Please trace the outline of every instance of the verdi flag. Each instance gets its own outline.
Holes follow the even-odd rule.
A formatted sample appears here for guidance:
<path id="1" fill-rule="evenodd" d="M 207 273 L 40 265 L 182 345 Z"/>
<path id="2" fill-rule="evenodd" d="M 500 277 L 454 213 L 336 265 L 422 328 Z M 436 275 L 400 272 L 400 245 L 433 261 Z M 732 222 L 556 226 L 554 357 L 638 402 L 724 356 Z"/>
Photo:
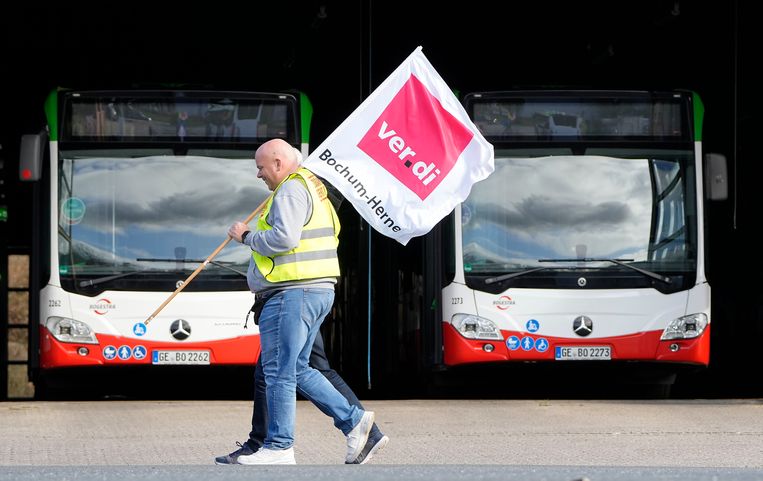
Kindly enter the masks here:
<path id="1" fill-rule="evenodd" d="M 413 237 L 425 234 L 467 197 L 473 184 L 487 177 L 494 169 L 494 149 L 479 132 L 457 99 L 418 47 L 302 164 L 337 188 L 373 228 L 405 245 Z"/>

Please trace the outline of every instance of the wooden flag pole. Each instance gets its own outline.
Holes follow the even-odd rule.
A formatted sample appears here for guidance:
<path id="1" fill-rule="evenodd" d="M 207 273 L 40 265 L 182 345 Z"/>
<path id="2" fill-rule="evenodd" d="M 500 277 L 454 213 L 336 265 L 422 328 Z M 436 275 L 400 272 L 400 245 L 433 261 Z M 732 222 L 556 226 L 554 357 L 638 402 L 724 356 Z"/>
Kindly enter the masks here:
<path id="1" fill-rule="evenodd" d="M 152 314 L 144 321 L 144 325 L 148 325 L 150 321 L 154 319 L 172 299 L 186 287 L 216 256 L 232 239 L 229 235 L 226 240 L 219 245 L 197 268 Z M 269 198 L 267 198 L 244 220 L 243 224 L 248 224 L 265 206 Z"/>

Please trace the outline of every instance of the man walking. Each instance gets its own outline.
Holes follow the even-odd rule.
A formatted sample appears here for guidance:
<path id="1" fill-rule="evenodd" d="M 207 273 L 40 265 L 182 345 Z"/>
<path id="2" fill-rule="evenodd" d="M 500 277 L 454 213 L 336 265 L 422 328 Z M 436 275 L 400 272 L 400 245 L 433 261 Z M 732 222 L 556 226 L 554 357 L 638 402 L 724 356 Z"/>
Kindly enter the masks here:
<path id="1" fill-rule="evenodd" d="M 268 428 L 262 448 L 251 454 L 238 456 L 240 464 L 295 464 L 293 445 L 297 390 L 326 414 L 334 418 L 334 425 L 347 436 L 346 462 L 353 462 L 363 450 L 374 422 L 374 413 L 350 404 L 322 374 L 309 365 L 310 354 L 321 324 L 333 305 L 335 283 L 339 273 L 337 250 L 340 225 L 323 184 L 311 171 L 300 167 L 294 149 L 282 139 L 272 139 L 256 150 L 255 159 L 259 176 L 273 192 L 257 220 L 257 230 L 250 232 L 245 224 L 238 222 L 230 227 L 228 235 L 253 249 L 247 276 L 248 284 L 262 307 L 258 317 L 262 349 L 260 361 L 266 384 L 265 394 L 268 413 Z"/>

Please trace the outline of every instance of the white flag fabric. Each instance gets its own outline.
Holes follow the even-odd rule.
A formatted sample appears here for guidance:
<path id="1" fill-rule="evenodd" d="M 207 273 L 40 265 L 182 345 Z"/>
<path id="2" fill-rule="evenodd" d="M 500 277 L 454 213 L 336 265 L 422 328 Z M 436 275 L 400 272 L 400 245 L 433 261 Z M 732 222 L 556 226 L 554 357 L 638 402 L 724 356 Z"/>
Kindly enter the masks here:
<path id="1" fill-rule="evenodd" d="M 467 197 L 473 184 L 487 177 L 494 169 L 494 149 L 479 132 L 457 99 L 418 47 L 302 164 L 337 188 L 373 228 L 405 245 L 413 237 L 425 234 Z"/>

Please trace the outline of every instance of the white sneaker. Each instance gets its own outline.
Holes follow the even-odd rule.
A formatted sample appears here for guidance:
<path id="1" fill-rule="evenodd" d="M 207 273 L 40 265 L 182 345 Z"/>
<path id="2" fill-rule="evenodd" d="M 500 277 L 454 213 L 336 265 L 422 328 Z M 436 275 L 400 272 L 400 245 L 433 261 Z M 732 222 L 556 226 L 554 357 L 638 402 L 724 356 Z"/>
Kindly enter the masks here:
<path id="1" fill-rule="evenodd" d="M 237 458 L 239 464 L 246 465 L 265 465 L 288 464 L 296 464 L 294 454 L 294 449 L 290 448 L 283 450 L 278 450 L 265 448 L 261 448 L 253 454 L 247 455 L 242 455 Z"/>
<path id="2" fill-rule="evenodd" d="M 352 463 L 359 455 L 367 441 L 369 433 L 374 423 L 374 412 L 368 411 L 364 411 L 362 418 L 347 436 L 347 446 L 348 448 L 345 463 Z"/>

